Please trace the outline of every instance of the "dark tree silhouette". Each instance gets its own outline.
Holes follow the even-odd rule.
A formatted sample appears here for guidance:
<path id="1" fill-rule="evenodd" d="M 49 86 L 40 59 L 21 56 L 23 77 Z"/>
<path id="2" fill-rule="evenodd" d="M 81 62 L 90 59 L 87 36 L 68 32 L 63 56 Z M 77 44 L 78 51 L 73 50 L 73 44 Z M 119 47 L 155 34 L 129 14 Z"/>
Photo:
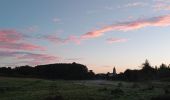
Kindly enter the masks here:
<path id="1" fill-rule="evenodd" d="M 89 79 L 102 79 L 115 80 L 134 81 L 139 81 L 158 80 L 169 80 L 170 82 L 170 64 L 168 67 L 166 64 L 162 64 L 158 67 L 152 67 L 147 59 L 142 65 L 142 68 L 139 70 L 133 70 L 127 69 L 124 73 L 116 74 L 116 70 L 117 69 L 113 68 L 113 73 L 101 74 L 95 74 L 92 70 L 88 70 L 88 68 L 84 65 L 73 62 L 74 63 L 59 63 L 55 64 L 39 65 L 34 67 L 28 66 L 30 65 L 15 67 L 16 68 L 6 67 L 1 67 L 0 70 L 0 76 L 22 77 L 33 77 L 37 78 L 54 79 L 76 80 Z"/>
<path id="2" fill-rule="evenodd" d="M 142 69 L 140 70 L 133 70 L 127 69 L 124 73 L 118 74 L 117 73 L 116 80 L 134 81 L 140 81 L 155 80 L 162 80 L 166 79 L 169 80 L 170 78 L 169 79 L 170 75 L 170 67 L 165 64 L 161 64 L 159 68 L 156 66 L 155 68 L 151 66 L 148 60 L 146 60 L 142 65 Z"/>
<path id="3" fill-rule="evenodd" d="M 39 78 L 54 79 L 59 79 L 74 80 L 89 79 L 93 79 L 95 75 L 95 74 L 92 70 L 88 71 L 87 67 L 85 65 L 75 63 L 69 64 L 64 63 L 56 64 L 40 65 L 33 67 L 26 65 L 27 66 L 22 66 L 13 68 L 13 69 L 9 67 L 9 68 L 4 67 L 0 68 L 0 75 L 3 76 L 9 76 L 26 77 L 35 77 Z"/>

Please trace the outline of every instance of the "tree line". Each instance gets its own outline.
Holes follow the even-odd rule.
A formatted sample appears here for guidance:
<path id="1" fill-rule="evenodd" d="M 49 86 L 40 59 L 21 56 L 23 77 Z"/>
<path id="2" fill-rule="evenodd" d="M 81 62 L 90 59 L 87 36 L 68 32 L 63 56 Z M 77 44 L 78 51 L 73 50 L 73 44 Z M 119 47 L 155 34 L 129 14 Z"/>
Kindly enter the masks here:
<path id="1" fill-rule="evenodd" d="M 75 63 L 62 63 L 54 64 L 40 65 L 33 67 L 28 65 L 24 66 L 14 67 L 16 68 L 6 67 L 1 67 L 0 70 L 0 74 L 1 76 L 24 77 L 42 78 L 49 79 L 57 79 L 74 80 L 91 79 L 93 78 L 95 74 L 94 74 L 92 70 L 88 70 L 88 68 L 84 65 L 80 64 L 73 62 Z"/>
<path id="2" fill-rule="evenodd" d="M 122 73 L 116 74 L 112 74 L 112 76 L 106 73 L 99 74 L 95 74 L 92 70 L 88 70 L 88 68 L 84 65 L 73 62 L 74 63 L 60 63 L 54 64 L 38 65 L 34 67 L 28 65 L 24 66 L 14 67 L 15 68 L 9 67 L 0 67 L 0 76 L 19 77 L 31 77 L 36 78 L 55 79 L 76 80 L 95 79 L 114 80 L 133 81 L 139 81 L 158 80 L 169 80 L 170 82 L 170 65 L 168 66 L 165 64 L 161 64 L 159 67 L 155 66 L 156 67 L 151 66 L 148 60 L 147 60 L 142 64 L 141 69 L 135 70 L 128 69 L 126 70 Z"/>
<path id="3" fill-rule="evenodd" d="M 132 81 L 142 81 L 155 80 L 159 80 L 170 81 L 170 65 L 168 66 L 165 64 L 161 64 L 159 67 L 155 66 L 156 67 L 151 66 L 148 60 L 146 60 L 142 65 L 141 67 L 143 67 L 139 70 L 132 70 L 128 69 L 122 73 L 116 75 L 111 78 L 112 79 L 117 80 Z"/>

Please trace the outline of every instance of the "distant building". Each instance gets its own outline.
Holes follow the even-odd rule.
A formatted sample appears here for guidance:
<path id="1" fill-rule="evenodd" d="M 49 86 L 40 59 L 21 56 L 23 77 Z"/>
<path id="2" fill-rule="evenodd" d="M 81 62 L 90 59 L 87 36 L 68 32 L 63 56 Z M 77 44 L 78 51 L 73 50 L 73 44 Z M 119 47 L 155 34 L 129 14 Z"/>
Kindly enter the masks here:
<path id="1" fill-rule="evenodd" d="M 116 72 L 116 68 L 114 66 L 113 71 L 113 75 L 114 75 L 118 74 Z"/>
<path id="2" fill-rule="evenodd" d="M 113 69 L 113 72 L 111 73 L 108 72 L 107 74 L 109 77 L 113 77 L 113 76 L 117 75 L 115 66 Z"/>

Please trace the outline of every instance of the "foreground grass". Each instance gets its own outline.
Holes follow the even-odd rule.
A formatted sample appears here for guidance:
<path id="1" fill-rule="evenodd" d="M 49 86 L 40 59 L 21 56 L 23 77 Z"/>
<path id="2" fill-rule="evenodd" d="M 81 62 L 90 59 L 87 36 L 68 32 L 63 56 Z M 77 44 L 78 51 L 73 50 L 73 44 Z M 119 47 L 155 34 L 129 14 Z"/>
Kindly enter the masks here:
<path id="1" fill-rule="evenodd" d="M 168 82 L 151 82 L 139 83 L 111 81 L 102 81 L 104 80 L 98 81 L 74 81 L 54 80 L 56 81 L 48 80 L 37 79 L 23 78 L 10 78 L 0 77 L 0 100 L 150 100 L 150 98 L 156 96 L 165 94 L 168 95 L 170 94 L 169 90 L 170 88 L 170 83 Z"/>

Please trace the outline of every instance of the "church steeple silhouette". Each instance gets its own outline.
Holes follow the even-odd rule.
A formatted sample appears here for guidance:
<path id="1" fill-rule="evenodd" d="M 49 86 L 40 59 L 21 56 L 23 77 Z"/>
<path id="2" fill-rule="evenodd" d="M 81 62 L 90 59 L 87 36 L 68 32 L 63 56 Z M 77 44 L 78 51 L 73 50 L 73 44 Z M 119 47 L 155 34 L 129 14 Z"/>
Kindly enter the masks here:
<path id="1" fill-rule="evenodd" d="M 116 72 L 116 68 L 114 66 L 113 71 L 113 75 L 114 75 L 118 74 Z"/>

